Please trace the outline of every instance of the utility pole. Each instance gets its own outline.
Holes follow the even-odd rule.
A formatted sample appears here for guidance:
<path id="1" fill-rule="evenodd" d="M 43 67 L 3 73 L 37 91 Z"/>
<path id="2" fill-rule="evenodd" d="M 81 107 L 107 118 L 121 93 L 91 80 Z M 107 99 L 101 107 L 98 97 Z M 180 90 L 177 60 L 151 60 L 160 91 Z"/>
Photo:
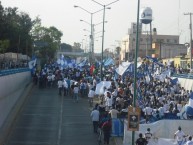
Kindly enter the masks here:
<path id="1" fill-rule="evenodd" d="M 128 41 L 126 40 L 127 41 L 123 41 L 125 46 L 125 59 L 124 59 L 126 63 L 126 45 Z"/>
<path id="2" fill-rule="evenodd" d="M 192 17 L 193 13 L 189 12 L 190 13 L 184 13 L 184 15 L 189 15 L 190 17 L 190 25 L 189 23 L 190 31 L 190 69 L 192 69 Z"/>

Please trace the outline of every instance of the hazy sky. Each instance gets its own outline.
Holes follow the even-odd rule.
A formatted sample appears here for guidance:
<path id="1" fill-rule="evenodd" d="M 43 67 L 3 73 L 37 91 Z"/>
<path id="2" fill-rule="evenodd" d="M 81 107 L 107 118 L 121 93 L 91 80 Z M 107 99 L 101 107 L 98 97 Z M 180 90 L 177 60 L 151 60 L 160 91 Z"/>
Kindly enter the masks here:
<path id="1" fill-rule="evenodd" d="M 33 20 L 38 14 L 42 21 L 42 25 L 47 27 L 54 26 L 63 32 L 62 42 L 73 45 L 74 42 L 83 42 L 84 46 L 87 38 L 87 46 L 89 41 L 89 32 L 82 30 L 85 29 L 90 30 L 90 26 L 84 22 L 80 22 L 80 18 L 90 23 L 91 17 L 92 16 L 79 8 L 74 8 L 74 5 L 77 5 L 91 12 L 94 12 L 103 8 L 103 7 L 97 4 L 90 0 L 1 0 L 3 7 L 18 7 L 19 11 L 23 11 L 29 14 Z M 171 35 L 180 35 L 180 43 L 189 42 L 190 35 L 189 30 L 190 17 L 183 14 L 186 12 L 193 12 L 193 0 L 141 0 L 141 4 L 140 7 L 151 7 L 153 12 L 153 17 L 152 28 L 156 27 L 158 34 Z M 121 40 L 128 32 L 128 28 L 130 28 L 131 22 L 136 22 L 137 16 L 137 4 L 138 0 L 121 0 L 111 5 L 110 4 L 111 9 L 106 11 L 105 15 L 107 23 L 105 25 L 104 49 L 109 48 L 113 49 L 115 45 L 118 46 L 117 40 Z M 95 41 L 95 51 L 100 52 L 102 44 L 102 38 L 100 37 L 103 33 L 97 33 L 95 36 L 97 41 Z M 96 24 L 102 22 L 103 11 L 93 14 L 93 23 Z M 112 2 L 115 0 L 95 0 L 104 5 Z M 99 32 L 102 31 L 102 24 L 95 26 L 95 32 Z M 143 25 L 144 30 L 147 26 Z"/>

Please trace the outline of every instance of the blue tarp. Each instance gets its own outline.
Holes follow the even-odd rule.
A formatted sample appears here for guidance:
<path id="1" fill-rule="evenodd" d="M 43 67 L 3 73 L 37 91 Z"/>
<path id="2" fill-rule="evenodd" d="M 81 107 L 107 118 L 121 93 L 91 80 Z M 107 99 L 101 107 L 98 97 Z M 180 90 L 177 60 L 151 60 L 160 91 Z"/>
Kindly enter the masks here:
<path id="1" fill-rule="evenodd" d="M 112 119 L 112 132 L 111 136 L 123 136 L 124 134 L 124 119 Z"/>

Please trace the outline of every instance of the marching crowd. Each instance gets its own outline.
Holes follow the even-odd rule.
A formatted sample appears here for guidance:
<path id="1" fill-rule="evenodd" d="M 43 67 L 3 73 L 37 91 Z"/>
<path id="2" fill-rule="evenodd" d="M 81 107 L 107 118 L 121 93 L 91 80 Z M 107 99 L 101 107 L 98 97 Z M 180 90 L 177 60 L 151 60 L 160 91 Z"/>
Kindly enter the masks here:
<path id="1" fill-rule="evenodd" d="M 58 94 L 61 96 L 73 96 L 74 101 L 78 103 L 80 97 L 88 97 L 90 102 L 92 103 L 95 96 L 99 97 L 99 103 L 95 104 L 91 115 L 93 123 L 94 132 L 98 132 L 97 131 L 98 126 L 105 128 L 106 132 L 104 130 L 104 138 L 106 143 L 109 144 L 110 131 L 111 125 L 110 120 L 118 117 L 122 118 L 126 118 L 128 110 L 128 106 L 132 106 L 133 102 L 133 97 L 134 91 L 133 84 L 134 80 L 133 76 L 127 75 L 123 77 L 119 76 L 115 78 L 115 67 L 110 67 L 103 73 L 104 81 L 110 81 L 111 83 L 110 87 L 104 87 L 104 93 L 96 96 L 95 92 L 97 85 L 100 81 L 98 73 L 91 72 L 90 68 L 85 68 L 81 69 L 75 68 L 70 68 L 61 70 L 57 67 L 47 67 L 38 73 L 36 72 L 33 77 L 34 79 L 34 83 L 39 85 L 40 88 L 47 87 L 58 87 Z M 191 90 L 186 90 L 177 83 L 173 83 L 170 77 L 166 76 L 163 80 L 159 80 L 156 76 L 153 76 L 148 79 L 144 76 L 145 77 L 139 77 L 137 83 L 137 92 L 138 96 L 136 102 L 137 106 L 141 107 L 141 123 L 148 123 L 165 118 L 179 119 L 179 115 L 184 105 L 188 102 Z M 103 125 L 99 125 L 102 119 Z M 108 122 L 106 128 L 104 122 Z M 137 145 L 141 145 L 141 144 L 136 142 Z M 141 133 L 139 137 L 140 138 L 142 137 Z"/>

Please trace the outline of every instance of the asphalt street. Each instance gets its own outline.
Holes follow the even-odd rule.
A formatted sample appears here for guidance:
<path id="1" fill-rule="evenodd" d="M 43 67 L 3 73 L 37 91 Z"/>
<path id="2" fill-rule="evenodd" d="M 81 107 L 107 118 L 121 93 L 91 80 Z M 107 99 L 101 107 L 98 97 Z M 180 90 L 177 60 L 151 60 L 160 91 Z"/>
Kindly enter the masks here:
<path id="1" fill-rule="evenodd" d="M 93 133 L 92 122 L 90 116 L 91 109 L 89 106 L 87 98 L 80 98 L 78 103 L 73 100 L 71 96 L 59 96 L 57 88 L 49 88 L 39 89 L 38 87 L 34 87 L 34 88 L 29 97 L 29 98 L 24 105 L 17 119 L 14 123 L 14 125 L 11 131 L 6 144 L 4 145 L 98 145 L 97 139 L 97 135 Z M 113 145 L 112 138 L 110 145 Z"/>

